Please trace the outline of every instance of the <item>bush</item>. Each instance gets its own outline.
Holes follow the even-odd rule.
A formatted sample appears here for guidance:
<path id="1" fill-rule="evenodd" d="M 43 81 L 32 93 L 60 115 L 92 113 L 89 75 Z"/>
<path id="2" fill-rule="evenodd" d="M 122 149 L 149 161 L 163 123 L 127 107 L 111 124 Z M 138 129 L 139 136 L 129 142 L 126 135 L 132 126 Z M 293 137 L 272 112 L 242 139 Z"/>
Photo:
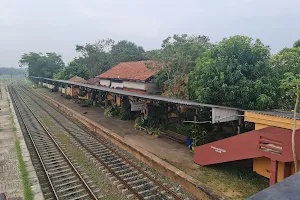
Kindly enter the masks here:
<path id="1" fill-rule="evenodd" d="M 143 128 L 144 126 L 144 122 L 142 118 L 140 117 L 136 118 L 136 119 L 134 123 L 134 128 L 138 129 L 139 128 Z"/>
<path id="2" fill-rule="evenodd" d="M 105 115 L 109 117 L 112 117 L 114 115 L 112 114 L 113 108 L 110 106 L 109 106 L 105 109 L 104 114 Z"/>
<path id="3" fill-rule="evenodd" d="M 193 139 L 193 146 L 197 146 L 209 143 L 214 141 L 214 135 L 213 133 L 208 131 L 200 125 L 196 124 L 194 124 L 191 128 L 188 137 L 192 139 Z"/>
<path id="4" fill-rule="evenodd" d="M 111 106 L 109 106 L 105 109 L 104 114 L 105 115 L 109 117 L 116 116 L 117 116 L 121 113 L 120 112 L 116 107 L 115 109 Z"/>

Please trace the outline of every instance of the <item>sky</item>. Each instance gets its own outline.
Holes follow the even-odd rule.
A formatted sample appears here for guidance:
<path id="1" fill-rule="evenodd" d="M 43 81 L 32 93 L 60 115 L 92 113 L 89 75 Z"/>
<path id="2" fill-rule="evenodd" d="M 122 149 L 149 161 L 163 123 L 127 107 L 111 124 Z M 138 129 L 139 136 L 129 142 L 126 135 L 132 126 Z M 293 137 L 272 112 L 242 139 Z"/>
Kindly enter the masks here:
<path id="1" fill-rule="evenodd" d="M 217 42 L 226 37 L 237 35 L 244 35 L 261 39 L 264 44 L 270 46 L 273 54 L 285 47 L 291 47 L 294 41 L 300 38 L 300 0 L 294 0 L 187 0 L 183 1 L 175 0 L 72 0 L 53 0 L 49 1 L 33 0 L 0 0 L 0 67 L 18 67 L 18 61 L 23 53 L 34 52 L 55 52 L 62 55 L 63 60 L 68 64 L 76 55 L 75 44 L 83 45 L 104 38 L 111 38 L 117 41 L 125 39 L 134 42 L 138 45 L 143 46 L 145 50 L 160 48 L 163 39 L 174 34 L 205 35 L 209 37 L 212 42 Z"/>

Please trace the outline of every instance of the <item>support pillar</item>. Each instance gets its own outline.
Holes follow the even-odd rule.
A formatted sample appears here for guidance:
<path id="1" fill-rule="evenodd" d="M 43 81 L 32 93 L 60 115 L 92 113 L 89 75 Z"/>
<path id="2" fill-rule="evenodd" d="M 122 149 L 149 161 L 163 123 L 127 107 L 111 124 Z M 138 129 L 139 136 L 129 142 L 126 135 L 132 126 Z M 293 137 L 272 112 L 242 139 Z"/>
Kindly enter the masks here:
<path id="1" fill-rule="evenodd" d="M 290 176 L 291 174 L 292 163 L 290 162 L 286 162 L 288 163 L 284 163 L 284 178 L 286 178 Z"/>
<path id="2" fill-rule="evenodd" d="M 277 179 L 278 167 L 278 162 L 275 160 L 271 160 L 271 171 L 270 180 L 269 184 L 270 186 L 276 183 L 277 183 Z"/>

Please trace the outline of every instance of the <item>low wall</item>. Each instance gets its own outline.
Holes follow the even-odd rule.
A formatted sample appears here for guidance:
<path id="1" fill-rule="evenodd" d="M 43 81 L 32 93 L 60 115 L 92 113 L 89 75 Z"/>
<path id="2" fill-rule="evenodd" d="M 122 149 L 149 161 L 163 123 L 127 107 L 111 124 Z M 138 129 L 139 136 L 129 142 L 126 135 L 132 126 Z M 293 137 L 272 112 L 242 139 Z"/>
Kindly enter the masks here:
<path id="1" fill-rule="evenodd" d="M 41 94 L 46 100 L 62 110 L 67 114 L 74 118 L 78 120 L 85 125 L 92 131 L 108 139 L 116 145 L 133 155 L 138 159 L 154 169 L 160 174 L 169 178 L 180 185 L 199 199 L 211 199 L 216 200 L 225 199 L 225 197 L 218 193 L 213 191 L 202 183 L 184 172 L 180 170 L 158 157 L 151 153 L 128 141 L 124 141 L 124 139 L 117 134 L 104 127 L 82 115 L 78 113 L 64 105 L 49 97 L 45 95 Z"/>

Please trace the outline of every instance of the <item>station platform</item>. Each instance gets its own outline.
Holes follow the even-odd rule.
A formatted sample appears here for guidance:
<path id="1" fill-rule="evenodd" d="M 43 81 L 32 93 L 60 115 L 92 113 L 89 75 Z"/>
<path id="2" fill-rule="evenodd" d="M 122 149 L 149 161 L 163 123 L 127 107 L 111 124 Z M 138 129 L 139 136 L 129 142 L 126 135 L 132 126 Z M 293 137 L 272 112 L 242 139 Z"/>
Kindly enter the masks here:
<path id="1" fill-rule="evenodd" d="M 127 121 L 121 120 L 116 117 L 109 117 L 104 115 L 104 109 L 99 107 L 82 107 L 74 102 L 73 100 L 69 100 L 62 96 L 57 92 L 52 92 L 45 88 L 37 88 L 34 90 L 49 97 L 70 108 L 76 112 L 81 114 L 102 126 L 112 131 L 120 136 L 125 140 L 135 144 L 147 151 L 153 154 L 177 168 L 179 172 L 181 170 L 195 179 L 206 185 L 206 186 L 230 199 L 245 199 L 262 190 L 268 187 L 268 180 L 266 180 L 262 177 L 251 172 L 251 168 L 246 172 L 236 167 L 233 171 L 231 168 L 231 164 L 221 164 L 210 166 L 200 166 L 194 163 L 193 152 L 184 145 L 170 139 L 162 137 L 163 138 L 156 138 L 142 131 L 134 129 L 134 121 Z"/>

